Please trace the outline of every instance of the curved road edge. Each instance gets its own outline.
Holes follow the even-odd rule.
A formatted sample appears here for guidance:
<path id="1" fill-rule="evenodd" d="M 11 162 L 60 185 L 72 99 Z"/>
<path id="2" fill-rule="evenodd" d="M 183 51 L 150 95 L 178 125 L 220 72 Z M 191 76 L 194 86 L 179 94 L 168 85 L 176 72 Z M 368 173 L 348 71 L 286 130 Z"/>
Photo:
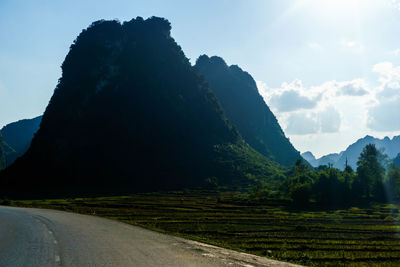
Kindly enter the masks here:
<path id="1" fill-rule="evenodd" d="M 114 220 L 93 216 L 55 210 L 31 208 L 23 208 L 0 206 L 0 266 L 7 266 L 247 266 L 300 266 L 240 252 L 153 231 Z"/>

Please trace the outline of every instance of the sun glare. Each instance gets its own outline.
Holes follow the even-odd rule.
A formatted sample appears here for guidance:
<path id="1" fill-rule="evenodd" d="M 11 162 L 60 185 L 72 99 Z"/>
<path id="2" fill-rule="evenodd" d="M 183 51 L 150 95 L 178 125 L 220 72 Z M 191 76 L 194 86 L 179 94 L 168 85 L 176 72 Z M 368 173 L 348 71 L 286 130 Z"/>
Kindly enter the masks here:
<path id="1" fill-rule="evenodd" d="M 324 16 L 340 18 L 343 17 L 349 17 L 359 15 L 366 16 L 373 12 L 377 6 L 382 4 L 386 0 L 306 0 L 301 2 L 309 6 L 321 15 Z"/>

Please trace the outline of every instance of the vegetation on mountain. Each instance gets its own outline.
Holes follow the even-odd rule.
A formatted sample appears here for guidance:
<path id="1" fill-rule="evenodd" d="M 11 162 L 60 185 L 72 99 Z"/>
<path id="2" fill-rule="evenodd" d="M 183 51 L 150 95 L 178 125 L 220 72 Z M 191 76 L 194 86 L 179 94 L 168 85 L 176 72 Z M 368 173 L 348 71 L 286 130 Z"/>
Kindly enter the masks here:
<path id="1" fill-rule="evenodd" d="M 3 170 L 6 166 L 6 157 L 5 146 L 4 148 L 5 144 L 5 143 L 1 134 L 1 131 L 0 134 L 0 170 Z"/>
<path id="2" fill-rule="evenodd" d="M 32 119 L 26 119 L 15 122 L 8 124 L 1 129 L 1 131 L 3 138 L 7 145 L 6 152 L 6 162 L 7 166 L 11 165 L 16 159 L 24 154 L 28 149 L 35 133 L 38 131 L 40 124 L 42 116 L 37 117 Z"/>
<path id="3" fill-rule="evenodd" d="M 229 186 L 236 188 L 248 185 L 259 179 L 270 180 L 281 179 L 279 165 L 261 155 L 244 142 L 236 129 L 227 119 L 217 99 L 204 80 L 193 68 L 181 49 L 170 35 L 171 26 L 167 20 L 155 17 L 145 20 L 139 17 L 123 24 L 116 21 L 98 21 L 82 32 L 74 42 L 62 66 L 62 75 L 42 119 L 41 125 L 28 151 L 12 165 L 0 174 L 3 194 L 28 196 L 33 194 L 37 196 L 49 195 L 125 193 L 140 191 L 151 191 L 202 186 Z"/>
<path id="4" fill-rule="evenodd" d="M 244 71 L 236 65 L 228 66 L 222 58 L 216 56 L 210 57 L 203 55 L 197 59 L 195 67 L 203 74 L 209 84 L 211 89 L 215 94 L 225 112 L 228 119 L 235 125 L 246 142 L 260 153 L 285 166 L 293 166 L 297 159 L 301 158 L 300 154 L 285 136 L 276 118 L 264 101 L 257 88 L 256 83 L 250 74 Z"/>

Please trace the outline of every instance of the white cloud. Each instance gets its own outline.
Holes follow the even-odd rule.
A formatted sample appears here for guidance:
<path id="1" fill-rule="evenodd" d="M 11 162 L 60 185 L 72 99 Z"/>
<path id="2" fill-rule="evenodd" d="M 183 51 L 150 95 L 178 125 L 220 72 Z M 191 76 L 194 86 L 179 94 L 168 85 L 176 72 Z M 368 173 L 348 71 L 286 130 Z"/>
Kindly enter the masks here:
<path id="1" fill-rule="evenodd" d="M 257 80 L 257 84 L 260 93 L 268 104 L 275 112 L 280 113 L 297 111 L 301 110 L 320 111 L 333 103 L 340 102 L 343 98 L 350 97 L 357 98 L 370 95 L 370 89 L 364 79 L 353 79 L 355 80 L 341 82 L 333 81 L 329 81 L 317 86 L 305 87 L 301 80 L 295 80 L 290 83 L 284 83 L 278 88 L 269 88 L 266 83 Z"/>
<path id="2" fill-rule="evenodd" d="M 317 103 L 318 99 L 309 97 L 301 94 L 299 91 L 291 90 L 286 90 L 288 91 L 284 91 L 280 94 L 276 94 L 271 97 L 270 100 L 271 105 L 281 112 L 287 112 L 296 110 L 301 109 L 311 109 L 315 107 Z"/>
<path id="3" fill-rule="evenodd" d="M 383 132 L 390 131 L 400 131 L 400 119 L 398 119 L 398 114 L 400 114 L 400 97 L 396 97 L 393 99 L 389 99 L 381 100 L 379 104 L 373 107 L 368 110 L 368 119 L 367 124 L 370 129 Z"/>
<path id="4" fill-rule="evenodd" d="M 398 48 L 399 49 L 395 49 L 388 52 L 388 54 L 394 56 L 398 56 L 400 53 L 400 49 Z"/>
<path id="5" fill-rule="evenodd" d="M 395 68 L 391 62 L 382 62 L 373 66 L 373 71 L 379 74 L 380 74 L 380 76 L 379 81 L 384 85 L 392 81 L 399 81 L 400 79 L 400 66 Z"/>
<path id="6" fill-rule="evenodd" d="M 352 41 L 341 40 L 340 43 L 340 45 L 347 47 L 352 47 L 356 46 L 356 42 Z"/>
<path id="7" fill-rule="evenodd" d="M 289 83 L 284 83 L 278 88 L 270 88 L 265 83 L 258 81 L 259 90 L 265 101 L 277 117 L 282 127 L 289 136 L 331 134 L 345 132 L 354 135 L 360 132 L 379 135 L 381 133 L 394 134 L 394 131 L 400 131 L 400 121 L 397 116 L 400 112 L 400 66 L 396 66 L 389 62 L 382 62 L 373 66 L 372 71 L 378 74 L 378 86 L 371 87 L 364 79 L 356 79 L 348 81 L 329 81 L 316 86 L 304 86 L 301 80 L 295 80 Z"/>
<path id="8" fill-rule="evenodd" d="M 329 81 L 317 86 L 305 87 L 301 80 L 296 80 L 290 83 L 284 83 L 278 88 L 269 88 L 266 83 L 257 80 L 257 85 L 261 94 L 266 102 L 277 117 L 282 127 L 289 136 L 300 135 L 330 134 L 339 132 L 343 129 L 346 130 L 367 121 L 366 112 L 366 107 L 376 103 L 368 85 L 363 79 L 353 79 L 355 80 L 341 82 L 333 81 Z"/>
<path id="9" fill-rule="evenodd" d="M 361 79 L 356 79 L 351 81 L 338 83 L 338 89 L 337 93 L 338 95 L 357 96 L 361 96 L 365 95 L 369 93 L 368 89 L 368 85 L 366 84 L 365 80 Z"/>
<path id="10" fill-rule="evenodd" d="M 379 79 L 380 85 L 376 88 L 377 96 L 377 101 L 393 100 L 394 97 L 400 97 L 400 66 L 395 67 L 392 63 L 388 62 L 384 62 L 377 64 L 373 67 L 373 71 L 379 74 Z"/>
<path id="11" fill-rule="evenodd" d="M 391 99 L 398 96 L 400 92 L 400 87 L 399 83 L 393 82 L 394 83 L 390 83 L 383 87 L 383 89 L 379 92 L 376 94 L 378 100 L 382 101 L 386 99 Z"/>
<path id="12" fill-rule="evenodd" d="M 324 110 L 313 112 L 302 111 L 298 112 L 294 112 L 287 116 L 285 120 L 285 126 L 286 124 L 285 132 L 290 135 L 302 135 L 322 133 L 334 133 L 339 131 L 341 124 L 341 117 L 338 111 L 332 106 L 327 106 Z"/>
<path id="13" fill-rule="evenodd" d="M 321 94 L 316 94 L 310 91 L 307 91 L 303 85 L 301 80 L 295 80 L 290 83 L 283 83 L 280 88 L 276 88 L 271 90 L 267 90 L 264 88 L 264 96 L 266 96 L 268 100 L 267 101 L 271 107 L 275 109 L 279 112 L 289 112 L 304 109 L 310 109 L 315 108 L 317 104 L 321 97 Z"/>
<path id="14" fill-rule="evenodd" d="M 373 71 L 379 74 L 380 85 L 376 89 L 376 104 L 369 108 L 368 113 L 367 126 L 371 129 L 377 131 L 396 131 L 400 130 L 400 121 L 398 118 L 398 114 L 400 114 L 400 67 L 396 67 L 390 62 L 384 62 L 377 64 L 373 67 Z"/>
<path id="15" fill-rule="evenodd" d="M 363 53 L 365 49 L 365 46 L 361 43 L 357 42 L 353 40 L 352 40 L 343 39 L 339 41 L 339 45 L 346 49 L 348 49 L 353 52 L 358 53 Z"/>
<path id="16" fill-rule="evenodd" d="M 305 86 L 301 80 L 295 80 L 289 83 L 283 83 L 279 88 L 271 88 L 266 83 L 257 81 L 259 92 L 276 116 L 282 128 L 296 147 L 302 151 L 310 150 L 317 154 L 321 155 L 321 151 L 330 152 L 339 152 L 359 138 L 363 137 L 367 134 L 378 137 L 400 135 L 400 121 L 398 117 L 400 113 L 400 67 L 390 62 L 382 62 L 372 66 L 371 71 L 377 74 L 377 85 L 372 86 L 364 79 L 355 79 L 347 81 L 328 81 L 316 86 Z"/>
<path id="17" fill-rule="evenodd" d="M 334 133 L 339 131 L 341 123 L 341 117 L 339 112 L 332 106 L 328 106 L 325 110 L 321 111 L 318 115 L 319 116 L 319 120 L 320 132 L 325 133 Z"/>
<path id="18" fill-rule="evenodd" d="M 392 7 L 400 10 L 400 0 L 390 0 L 391 2 Z"/>
<path id="19" fill-rule="evenodd" d="M 287 120 L 287 126 L 285 130 L 286 134 L 300 135 L 313 134 L 317 132 L 319 127 L 317 119 L 314 113 L 305 113 L 301 112 L 303 113 L 294 113 L 289 116 Z"/>
<path id="20" fill-rule="evenodd" d="M 307 45 L 310 49 L 317 50 L 322 50 L 323 48 L 324 47 L 320 44 L 316 42 L 311 42 L 307 43 Z"/>

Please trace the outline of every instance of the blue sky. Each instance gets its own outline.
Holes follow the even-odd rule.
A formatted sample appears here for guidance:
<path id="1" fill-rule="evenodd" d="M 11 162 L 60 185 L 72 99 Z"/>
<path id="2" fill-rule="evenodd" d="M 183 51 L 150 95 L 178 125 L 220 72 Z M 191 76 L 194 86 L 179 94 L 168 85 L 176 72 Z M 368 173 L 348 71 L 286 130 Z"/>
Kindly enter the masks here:
<path id="1" fill-rule="evenodd" d="M 0 127 L 10 122 L 24 118 L 35 117 L 43 112 L 61 75 L 60 66 L 76 36 L 93 21 L 101 19 L 117 19 L 124 21 L 140 15 L 145 18 L 153 15 L 167 18 L 172 23 L 172 34 L 192 62 L 201 54 L 222 56 L 228 64 L 237 64 L 252 75 L 256 79 L 260 92 L 277 117 L 283 129 L 297 149 L 302 152 L 309 150 L 318 156 L 343 150 L 351 143 L 367 134 L 380 137 L 400 134 L 400 62 L 400 5 L 398 1 L 388 0 L 277 0 L 163 1 L 81 1 L 1 0 L 0 5 Z"/>

